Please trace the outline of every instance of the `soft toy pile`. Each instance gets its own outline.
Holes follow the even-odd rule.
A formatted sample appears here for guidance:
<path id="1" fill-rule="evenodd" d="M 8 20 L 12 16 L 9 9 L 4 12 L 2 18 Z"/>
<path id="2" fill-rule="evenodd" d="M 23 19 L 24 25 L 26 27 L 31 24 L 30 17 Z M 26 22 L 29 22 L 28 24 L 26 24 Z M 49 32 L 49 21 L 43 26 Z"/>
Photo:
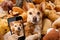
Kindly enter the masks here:
<path id="1" fill-rule="evenodd" d="M 19 0 L 0 0 L 0 35 L 2 35 L 0 36 L 0 40 L 7 40 L 7 39 L 4 39 L 5 36 L 6 36 L 6 34 L 10 31 L 7 20 L 8 18 L 15 17 L 15 16 L 21 16 L 23 18 L 23 22 L 25 27 L 25 32 L 27 33 L 25 35 L 26 36 L 26 39 L 25 40 L 60 40 L 60 0 L 24 0 L 22 1 L 22 0 L 19 1 Z M 33 32 L 34 30 L 33 30 L 35 28 L 34 26 L 37 26 L 36 28 L 38 29 L 36 30 L 37 32 Z M 36 19 L 39 21 L 39 23 L 36 22 Z M 32 20 L 32 18 L 35 19 L 33 20 L 34 22 L 31 21 Z M 36 13 L 37 13 L 37 16 L 36 16 Z M 36 25 L 36 23 L 39 25 Z M 30 26 L 33 26 L 30 28 Z M 33 33 L 30 33 L 30 32 L 33 32 Z M 35 24 L 34 22 L 36 22 Z M 39 28 L 38 26 L 40 26 Z M 33 35 L 31 36 L 31 34 Z M 32 39 L 35 38 L 35 39 Z M 31 13 L 31 12 L 33 12 Z M 40 34 L 38 35 L 38 34 Z M 39 35 L 41 35 L 39 36 Z M 32 38 L 32 37 L 34 37 Z M 39 39 L 39 38 L 41 38 Z M 17 6 L 18 5 L 18 6 Z M 36 16 L 36 17 L 35 16 Z M 34 18 L 33 18 L 34 17 Z M 36 18 L 37 17 L 37 18 Z M 31 19 L 31 20 L 30 19 Z M 29 26 L 29 27 L 28 27 Z M 37 31 L 38 30 L 38 31 Z M 13 37 L 12 37 L 13 38 Z M 10 40 L 10 39 L 9 39 Z M 12 40 L 13 40 L 13 39 Z"/>

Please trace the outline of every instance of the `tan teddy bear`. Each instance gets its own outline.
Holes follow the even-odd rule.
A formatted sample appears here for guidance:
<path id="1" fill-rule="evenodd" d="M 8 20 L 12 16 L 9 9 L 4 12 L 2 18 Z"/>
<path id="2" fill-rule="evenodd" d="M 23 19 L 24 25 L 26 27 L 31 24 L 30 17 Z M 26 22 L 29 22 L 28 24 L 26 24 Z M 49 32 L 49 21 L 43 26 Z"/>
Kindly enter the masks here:
<path id="1" fill-rule="evenodd" d="M 59 18 L 53 22 L 52 27 L 55 28 L 59 29 L 60 27 L 60 18 Z"/>
<path id="2" fill-rule="evenodd" d="M 54 10 L 48 10 L 46 9 L 44 13 L 51 21 L 55 21 L 56 19 L 60 17 L 60 16 L 55 13 L 58 13 Z"/>
<path id="3" fill-rule="evenodd" d="M 43 28 L 42 33 L 43 35 L 46 34 L 48 29 L 51 28 L 52 24 L 52 21 L 47 18 L 46 17 L 43 21 Z"/>

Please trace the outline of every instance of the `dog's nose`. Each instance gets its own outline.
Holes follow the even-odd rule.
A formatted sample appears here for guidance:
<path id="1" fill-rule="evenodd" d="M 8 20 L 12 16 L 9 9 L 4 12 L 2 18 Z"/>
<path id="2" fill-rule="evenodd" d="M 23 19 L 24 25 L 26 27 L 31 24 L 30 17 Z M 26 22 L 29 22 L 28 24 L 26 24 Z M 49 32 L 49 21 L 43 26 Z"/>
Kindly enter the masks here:
<path id="1" fill-rule="evenodd" d="M 33 22 L 37 22 L 37 17 L 33 17 Z"/>
<path id="2" fill-rule="evenodd" d="M 20 30 L 20 27 L 18 27 L 18 30 Z"/>

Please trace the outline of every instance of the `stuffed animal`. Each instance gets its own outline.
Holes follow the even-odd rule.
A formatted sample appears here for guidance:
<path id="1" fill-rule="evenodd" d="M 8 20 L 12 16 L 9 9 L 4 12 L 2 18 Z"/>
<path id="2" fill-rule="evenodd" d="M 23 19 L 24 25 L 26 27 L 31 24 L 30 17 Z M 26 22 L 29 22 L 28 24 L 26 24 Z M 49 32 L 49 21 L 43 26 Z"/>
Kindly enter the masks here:
<path id="1" fill-rule="evenodd" d="M 58 29 L 60 28 L 60 18 L 59 18 L 53 22 L 52 27 Z"/>
<path id="2" fill-rule="evenodd" d="M 54 4 L 56 5 L 60 5 L 60 0 L 55 0 Z"/>
<path id="3" fill-rule="evenodd" d="M 55 9 L 58 13 L 60 10 L 60 5 L 56 5 Z"/>
<path id="4" fill-rule="evenodd" d="M 7 19 L 0 19 L 0 33 L 3 35 L 9 31 L 9 28 L 7 23 Z"/>
<path id="5" fill-rule="evenodd" d="M 48 29 L 47 33 L 43 38 L 43 40 L 59 40 L 59 31 L 57 29 L 51 28 L 49 29 Z"/>
<path id="6" fill-rule="evenodd" d="M 52 21 L 47 18 L 46 17 L 43 21 L 43 27 L 42 34 L 46 34 L 48 29 L 51 28 L 52 24 Z"/>
<path id="7" fill-rule="evenodd" d="M 24 10 L 19 7 L 14 7 L 12 8 L 13 12 L 18 12 L 20 14 L 24 12 Z"/>
<path id="8" fill-rule="evenodd" d="M 55 13 L 58 13 L 54 10 L 50 10 L 46 9 L 44 13 L 51 21 L 55 21 L 56 19 L 60 17 L 60 16 Z"/>
<path id="9" fill-rule="evenodd" d="M 1 3 L 5 0 L 0 0 L 0 4 Z"/>
<path id="10" fill-rule="evenodd" d="M 28 13 L 24 12 L 20 15 L 18 16 L 22 16 L 24 22 L 28 21 L 27 20 L 27 14 Z"/>
<path id="11" fill-rule="evenodd" d="M 56 11 L 60 11 L 60 0 L 55 0 L 54 4 L 56 5 L 55 9 Z"/>

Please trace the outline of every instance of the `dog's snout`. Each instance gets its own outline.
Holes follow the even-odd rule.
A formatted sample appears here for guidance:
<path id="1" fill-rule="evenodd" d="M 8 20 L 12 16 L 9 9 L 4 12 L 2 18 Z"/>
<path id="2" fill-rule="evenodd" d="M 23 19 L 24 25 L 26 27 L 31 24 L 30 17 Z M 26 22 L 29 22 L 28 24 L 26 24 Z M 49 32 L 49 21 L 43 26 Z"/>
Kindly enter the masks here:
<path id="1" fill-rule="evenodd" d="M 33 17 L 33 22 L 37 22 L 37 17 Z"/>
<path id="2" fill-rule="evenodd" d="M 18 27 L 18 30 L 20 30 L 20 27 Z"/>

